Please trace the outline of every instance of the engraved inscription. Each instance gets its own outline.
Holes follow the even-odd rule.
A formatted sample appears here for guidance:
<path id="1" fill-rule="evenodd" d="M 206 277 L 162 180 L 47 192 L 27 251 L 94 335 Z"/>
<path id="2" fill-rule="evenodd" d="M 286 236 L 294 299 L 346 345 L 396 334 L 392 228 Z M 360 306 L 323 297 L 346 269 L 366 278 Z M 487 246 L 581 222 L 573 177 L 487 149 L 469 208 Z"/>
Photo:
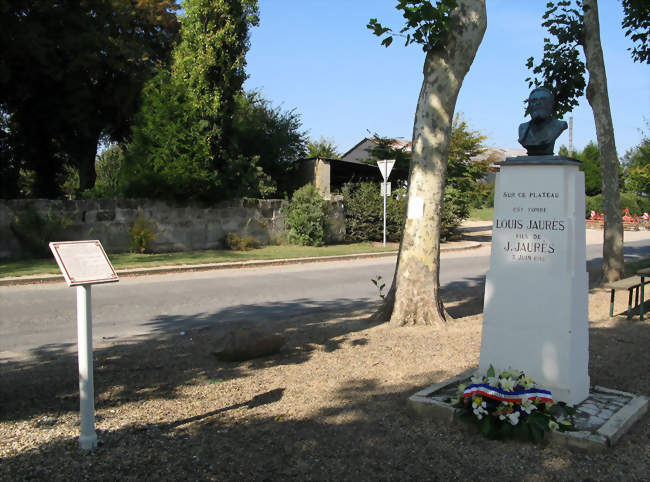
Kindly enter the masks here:
<path id="1" fill-rule="evenodd" d="M 543 263 L 547 262 L 558 254 L 557 236 L 553 233 L 561 233 L 567 230 L 567 221 L 553 216 L 553 209 L 548 205 L 554 203 L 560 199 L 559 192 L 548 190 L 520 192 L 512 191 L 503 192 L 501 198 L 510 206 L 499 212 L 512 214 L 498 217 L 494 220 L 493 230 L 496 235 L 492 240 L 500 245 L 495 247 L 500 249 L 511 261 L 528 263 Z"/>

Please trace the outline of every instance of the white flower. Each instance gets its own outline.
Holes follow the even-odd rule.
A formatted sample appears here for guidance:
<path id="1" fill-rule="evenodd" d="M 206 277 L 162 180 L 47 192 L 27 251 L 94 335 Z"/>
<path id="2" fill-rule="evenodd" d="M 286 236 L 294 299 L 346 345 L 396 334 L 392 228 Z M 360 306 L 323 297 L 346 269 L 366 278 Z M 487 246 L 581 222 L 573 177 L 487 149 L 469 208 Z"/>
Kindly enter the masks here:
<path id="1" fill-rule="evenodd" d="M 472 376 L 471 379 L 471 383 L 474 384 L 479 384 L 483 383 L 483 378 L 478 376 Z"/>
<path id="2" fill-rule="evenodd" d="M 488 377 L 487 381 L 490 386 L 496 387 L 498 383 L 499 379 L 498 377 Z"/>
<path id="3" fill-rule="evenodd" d="M 517 379 L 522 375 L 522 372 L 518 370 L 510 369 L 509 368 L 509 373 L 512 378 L 516 380 Z"/>
<path id="4" fill-rule="evenodd" d="M 510 378 L 506 378 L 504 379 L 500 379 L 499 381 L 501 385 L 501 388 L 508 391 L 513 391 L 515 385 L 515 381 Z"/>
<path id="5" fill-rule="evenodd" d="M 472 403 L 473 411 L 473 412 L 480 421 L 483 417 L 483 415 L 487 414 L 488 412 L 486 409 L 486 402 L 482 401 L 482 397 L 476 397 Z"/>
<path id="6" fill-rule="evenodd" d="M 522 400 L 521 405 L 522 409 L 528 414 L 537 409 L 537 407 L 529 400 L 531 399 L 526 399 Z"/>
<path id="7" fill-rule="evenodd" d="M 529 377 L 528 377 L 521 380 L 521 384 L 527 389 L 534 388 L 535 385 L 533 380 Z"/>
<path id="8" fill-rule="evenodd" d="M 479 420 L 481 420 L 484 414 L 485 415 L 488 413 L 486 409 L 480 406 L 473 409 L 473 412 Z"/>
<path id="9" fill-rule="evenodd" d="M 553 431 L 554 431 L 558 430 L 559 426 L 555 421 L 551 420 L 549 422 L 549 429 Z"/>
<path id="10" fill-rule="evenodd" d="M 520 413 L 517 411 L 514 412 L 507 415 L 508 420 L 511 425 L 517 425 L 519 421 Z"/>

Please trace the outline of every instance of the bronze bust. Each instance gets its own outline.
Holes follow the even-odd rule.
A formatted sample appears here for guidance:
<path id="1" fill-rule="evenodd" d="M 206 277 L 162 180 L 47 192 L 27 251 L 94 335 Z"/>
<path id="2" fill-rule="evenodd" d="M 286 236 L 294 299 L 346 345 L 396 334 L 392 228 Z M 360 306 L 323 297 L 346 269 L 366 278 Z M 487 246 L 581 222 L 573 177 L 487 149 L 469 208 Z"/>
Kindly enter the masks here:
<path id="1" fill-rule="evenodd" d="M 552 118 L 554 97 L 551 91 L 544 87 L 538 87 L 531 92 L 529 97 L 526 111 L 526 115 L 530 114 L 531 118 L 529 122 L 522 123 L 519 127 L 519 143 L 526 149 L 529 156 L 549 155 L 553 155 L 554 145 L 556 140 L 567 127 L 567 122 Z"/>

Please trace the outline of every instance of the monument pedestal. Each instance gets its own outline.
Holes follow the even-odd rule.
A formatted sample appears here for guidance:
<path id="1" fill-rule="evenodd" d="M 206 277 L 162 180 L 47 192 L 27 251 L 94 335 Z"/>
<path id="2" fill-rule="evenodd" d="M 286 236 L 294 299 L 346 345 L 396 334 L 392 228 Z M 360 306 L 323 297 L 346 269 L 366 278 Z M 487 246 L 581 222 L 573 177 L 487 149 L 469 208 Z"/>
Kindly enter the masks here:
<path id="1" fill-rule="evenodd" d="M 589 396 L 588 357 L 588 282 L 585 247 L 585 204 L 584 175 L 579 169 L 579 161 L 559 156 L 532 156 L 506 159 L 496 177 L 491 263 L 486 279 L 480 370 L 484 373 L 490 365 L 500 369 L 512 368 L 522 370 L 542 387 L 551 390 L 554 400 L 576 405 Z"/>

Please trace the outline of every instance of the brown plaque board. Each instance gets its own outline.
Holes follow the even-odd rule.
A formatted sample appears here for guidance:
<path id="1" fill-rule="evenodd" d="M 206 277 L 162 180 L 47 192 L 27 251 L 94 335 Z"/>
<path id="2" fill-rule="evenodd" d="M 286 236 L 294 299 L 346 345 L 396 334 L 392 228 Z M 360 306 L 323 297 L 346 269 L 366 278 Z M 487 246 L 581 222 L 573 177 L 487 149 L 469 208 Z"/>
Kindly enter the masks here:
<path id="1" fill-rule="evenodd" d="M 102 246 L 98 240 L 89 240 L 87 241 L 57 242 L 53 242 L 49 244 L 51 250 L 66 281 L 69 286 L 75 286 L 100 283 L 117 282 L 119 279 Z"/>

